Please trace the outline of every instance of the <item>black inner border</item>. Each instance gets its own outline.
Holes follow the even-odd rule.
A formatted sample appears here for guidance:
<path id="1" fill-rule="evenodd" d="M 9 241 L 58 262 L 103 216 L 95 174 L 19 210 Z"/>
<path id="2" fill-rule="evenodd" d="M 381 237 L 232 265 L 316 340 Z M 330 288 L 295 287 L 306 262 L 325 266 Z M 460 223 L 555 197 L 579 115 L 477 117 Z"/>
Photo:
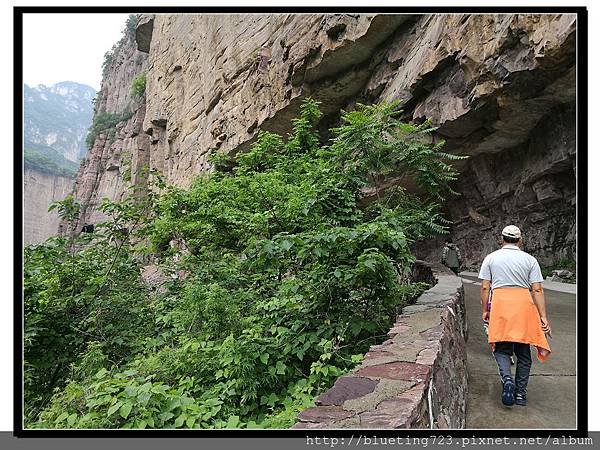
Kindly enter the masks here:
<path id="1" fill-rule="evenodd" d="M 588 432 L 588 325 L 587 286 L 588 278 L 587 255 L 588 238 L 587 219 L 588 195 L 588 115 L 588 12 L 586 7 L 355 7 L 334 6 L 316 7 L 263 7 L 259 6 L 237 7 L 185 7 L 181 6 L 165 7 L 99 7 L 93 6 L 27 7 L 17 6 L 13 8 L 14 107 L 14 195 L 13 199 L 14 229 L 14 320 L 13 351 L 14 365 L 13 434 L 17 437 L 41 437 L 45 438 L 60 437 L 177 437 L 181 438 L 198 437 L 234 437 L 238 438 L 261 437 L 348 437 L 352 434 L 359 434 L 361 430 L 296 429 L 284 430 L 120 430 L 41 430 L 23 429 L 22 403 L 23 399 L 22 309 L 23 225 L 22 221 L 23 209 L 22 189 L 23 185 L 23 119 L 23 15 L 30 13 L 215 13 L 223 14 L 244 13 L 331 13 L 340 12 L 406 14 L 475 13 L 479 14 L 538 13 L 577 14 L 576 50 L 577 92 L 577 155 L 577 263 L 578 273 L 576 302 L 577 308 L 577 429 L 491 430 L 480 429 L 446 430 L 413 429 L 401 430 L 362 430 L 363 435 L 383 437 L 430 437 L 434 436 L 475 438 L 484 437 L 551 437 L 561 438 L 565 436 L 586 437 Z"/>

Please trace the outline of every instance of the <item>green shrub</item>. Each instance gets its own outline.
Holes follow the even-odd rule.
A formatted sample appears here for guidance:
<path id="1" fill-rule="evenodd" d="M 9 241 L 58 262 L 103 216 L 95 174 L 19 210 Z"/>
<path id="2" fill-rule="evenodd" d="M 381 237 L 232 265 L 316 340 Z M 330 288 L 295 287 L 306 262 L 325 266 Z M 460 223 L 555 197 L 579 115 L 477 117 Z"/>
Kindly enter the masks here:
<path id="1" fill-rule="evenodd" d="M 123 239 L 122 229 L 127 226 L 132 232 L 144 209 L 131 199 L 119 204 L 104 201 L 100 208 L 111 220 L 95 224 L 95 233 L 52 238 L 42 244 L 25 247 L 24 252 L 24 272 L 25 410 L 26 418 L 33 419 L 50 399 L 55 389 L 65 387 L 68 377 L 85 378 L 105 364 L 122 364 L 141 349 L 139 337 L 146 335 L 153 329 L 146 301 L 147 297 L 146 289 L 139 278 L 139 268 L 127 246 L 119 245 L 117 238 Z M 70 196 L 50 206 L 50 210 L 56 209 L 70 231 L 77 225 L 81 209 L 79 204 Z"/>
<path id="2" fill-rule="evenodd" d="M 95 140 L 101 132 L 109 131 L 107 137 L 111 143 L 116 136 L 116 127 L 118 123 L 125 121 L 132 117 L 133 113 L 127 110 L 119 114 L 117 113 L 104 112 L 95 114 L 93 121 L 87 136 L 86 137 L 86 144 L 89 150 L 93 145 Z"/>
<path id="3" fill-rule="evenodd" d="M 131 89 L 131 93 L 133 97 L 138 98 L 142 97 L 145 93 L 146 81 L 146 74 L 141 72 L 132 82 Z"/>

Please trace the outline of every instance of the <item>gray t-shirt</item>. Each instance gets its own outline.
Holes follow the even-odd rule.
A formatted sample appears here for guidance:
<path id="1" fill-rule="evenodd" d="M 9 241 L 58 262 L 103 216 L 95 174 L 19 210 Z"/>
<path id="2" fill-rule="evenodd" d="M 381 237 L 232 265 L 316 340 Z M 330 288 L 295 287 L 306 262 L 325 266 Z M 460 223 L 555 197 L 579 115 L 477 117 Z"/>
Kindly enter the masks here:
<path id="1" fill-rule="evenodd" d="M 535 258 L 527 253 L 521 250 L 515 245 L 509 244 L 498 250 L 491 253 L 486 256 L 481 266 L 479 274 L 479 278 L 483 280 L 491 280 L 491 284 L 492 290 L 501 287 L 519 287 L 530 288 L 532 283 L 538 282 L 542 282 L 543 278 L 539 264 Z"/>

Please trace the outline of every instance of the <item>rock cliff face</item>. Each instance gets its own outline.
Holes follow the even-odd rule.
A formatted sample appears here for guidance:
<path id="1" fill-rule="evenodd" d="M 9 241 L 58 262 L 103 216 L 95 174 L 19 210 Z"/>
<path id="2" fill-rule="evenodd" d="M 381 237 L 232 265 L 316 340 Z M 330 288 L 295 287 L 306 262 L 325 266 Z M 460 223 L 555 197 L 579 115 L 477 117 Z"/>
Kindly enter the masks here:
<path id="1" fill-rule="evenodd" d="M 23 206 L 24 211 L 23 224 L 23 240 L 25 245 L 32 244 L 36 244 L 42 242 L 51 236 L 56 235 L 59 224 L 59 219 L 56 211 L 48 213 L 48 208 L 52 202 L 62 200 L 71 192 L 73 185 L 73 179 L 43 172 L 33 169 L 25 168 L 23 178 L 24 185 Z"/>
<path id="2" fill-rule="evenodd" d="M 145 172 L 141 169 L 147 165 L 149 136 L 142 132 L 142 125 L 146 111 L 144 98 L 133 98 L 131 87 L 133 80 L 146 69 L 147 55 L 138 51 L 133 36 L 125 35 L 120 45 L 114 50 L 110 63 L 106 66 L 101 88 L 96 101 L 95 117 L 108 114 L 118 115 L 123 119 L 115 125 L 99 132 L 78 173 L 75 183 L 75 196 L 81 202 L 83 211 L 81 222 L 95 223 L 104 219 L 103 214 L 96 209 L 104 197 L 116 200 L 122 199 L 129 192 L 128 187 L 134 183 L 145 184 Z"/>
<path id="3" fill-rule="evenodd" d="M 499 237 L 503 226 L 512 223 L 517 224 L 524 232 L 524 249 L 536 256 L 542 265 L 551 265 L 562 259 L 575 259 L 576 252 L 575 195 L 575 112 L 571 104 L 550 109 L 548 115 L 541 120 L 532 131 L 528 141 L 514 148 L 492 155 L 481 155 L 474 157 L 458 183 L 458 191 L 462 194 L 460 198 L 449 202 L 445 207 L 454 223 L 453 233 L 467 263 L 473 265 L 480 261 L 484 255 L 498 248 Z M 419 245 L 419 250 L 430 262 L 441 257 L 440 249 L 443 245 L 443 239 Z"/>
<path id="4" fill-rule="evenodd" d="M 354 14 L 270 15 L 169 15 L 141 16 L 135 38 L 127 42 L 106 72 L 97 111 L 119 112 L 132 102 L 129 85 L 138 73 L 147 72 L 145 102 L 136 103 L 132 117 L 118 125 L 115 142 L 100 134 L 78 176 L 77 194 L 88 207 L 86 219 L 93 222 L 99 217 L 93 208 L 102 196 L 120 198 L 129 182 L 123 174 L 131 173 L 131 181 L 144 182 L 141 169 L 146 164 L 161 171 L 168 182 L 187 187 L 195 175 L 208 169 L 207 153 L 214 149 L 232 154 L 249 147 L 260 129 L 286 134 L 303 98 L 310 95 L 322 102 L 324 130 L 338 122 L 340 108 L 350 109 L 355 103 L 401 99 L 406 120 L 420 121 L 431 117 L 449 152 L 472 156 L 460 165 L 462 176 L 457 188 L 463 195 L 445 206 L 454 223 L 452 235 L 472 265 L 495 247 L 500 228 L 511 222 L 523 228 L 528 249 L 546 263 L 575 255 L 575 46 L 576 28 L 575 15 L 361 15 Z M 439 242 L 430 241 L 417 247 L 420 256 L 436 257 Z"/>

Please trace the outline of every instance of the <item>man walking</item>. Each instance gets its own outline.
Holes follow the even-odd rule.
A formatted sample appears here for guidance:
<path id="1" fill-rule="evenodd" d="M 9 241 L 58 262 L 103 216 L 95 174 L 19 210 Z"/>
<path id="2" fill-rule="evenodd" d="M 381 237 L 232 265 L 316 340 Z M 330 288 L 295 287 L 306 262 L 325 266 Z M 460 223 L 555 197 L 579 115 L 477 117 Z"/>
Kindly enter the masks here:
<path id="1" fill-rule="evenodd" d="M 520 249 L 522 238 L 520 229 L 512 224 L 502 230 L 502 248 L 487 255 L 482 264 L 479 275 L 482 281 L 481 290 L 482 317 L 485 323 L 489 321 L 488 342 L 491 346 L 499 371 L 503 387 L 502 392 L 502 403 L 507 406 L 517 405 L 525 406 L 529 374 L 532 363 L 530 345 L 536 346 L 539 361 L 545 361 L 551 352 L 545 335 L 552 332 L 546 315 L 545 300 L 541 283 L 543 279 L 537 259 Z M 515 381 L 512 379 L 510 358 L 514 353 L 517 358 Z M 490 313 L 488 299 L 491 290 L 493 308 Z"/>
<path id="2" fill-rule="evenodd" d="M 460 267 L 462 266 L 462 257 L 460 253 L 459 249 L 456 245 L 452 243 L 452 239 L 448 236 L 446 239 L 444 248 L 442 254 L 442 263 L 453 271 L 457 276 L 460 271 Z"/>

